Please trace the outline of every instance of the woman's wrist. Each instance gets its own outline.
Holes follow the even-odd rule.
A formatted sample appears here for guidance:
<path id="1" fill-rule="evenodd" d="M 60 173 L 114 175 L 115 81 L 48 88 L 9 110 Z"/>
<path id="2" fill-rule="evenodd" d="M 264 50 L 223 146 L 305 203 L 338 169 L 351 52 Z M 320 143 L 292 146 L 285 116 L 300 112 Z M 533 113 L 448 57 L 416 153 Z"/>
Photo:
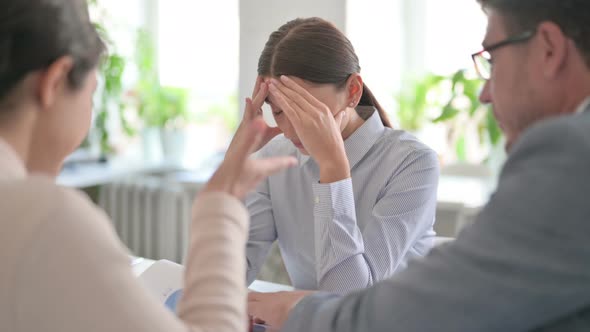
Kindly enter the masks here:
<path id="1" fill-rule="evenodd" d="M 230 195 L 235 196 L 233 192 L 233 186 L 232 182 L 234 181 L 233 177 L 227 175 L 227 171 L 226 162 L 224 161 L 205 185 L 201 192 L 204 193 L 212 193 L 217 192 L 224 193 Z"/>
<path id="2" fill-rule="evenodd" d="M 348 159 L 344 156 L 345 157 L 335 158 L 329 161 L 325 162 L 319 164 L 320 172 L 320 183 L 332 183 L 340 181 L 351 177 L 350 168 Z"/>

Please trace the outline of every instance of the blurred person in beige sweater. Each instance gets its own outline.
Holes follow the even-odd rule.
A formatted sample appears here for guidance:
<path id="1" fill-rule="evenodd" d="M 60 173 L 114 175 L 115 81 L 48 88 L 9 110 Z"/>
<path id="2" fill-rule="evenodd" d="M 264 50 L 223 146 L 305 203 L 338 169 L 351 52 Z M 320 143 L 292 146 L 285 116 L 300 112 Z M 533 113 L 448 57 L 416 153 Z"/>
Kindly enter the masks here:
<path id="1" fill-rule="evenodd" d="M 85 136 L 90 124 L 93 92 L 96 86 L 96 71 L 104 46 L 89 18 L 86 0 L 4 0 L 0 5 L 0 229 L 0 331 L 90 332 L 95 331 L 246 331 L 245 247 L 248 228 L 248 214 L 241 201 L 246 192 L 267 176 L 293 165 L 296 161 L 288 156 L 254 161 L 247 157 L 264 135 L 265 125 L 256 117 L 244 122 L 231 145 L 223 163 L 193 203 L 192 222 L 191 242 L 186 263 L 184 292 L 177 317 L 148 293 L 133 275 L 129 261 L 129 253 L 117 237 L 106 215 L 80 192 L 55 185 L 54 180 L 65 157 L 75 149 Z M 263 84 L 246 107 L 258 109 L 267 96 L 268 87 Z"/>

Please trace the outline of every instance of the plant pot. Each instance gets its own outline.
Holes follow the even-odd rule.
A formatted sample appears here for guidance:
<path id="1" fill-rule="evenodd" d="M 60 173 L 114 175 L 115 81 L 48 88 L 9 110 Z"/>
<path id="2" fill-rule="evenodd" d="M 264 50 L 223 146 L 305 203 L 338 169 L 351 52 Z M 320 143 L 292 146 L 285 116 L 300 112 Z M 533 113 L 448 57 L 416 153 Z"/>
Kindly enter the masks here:
<path id="1" fill-rule="evenodd" d="M 185 154 L 185 150 L 186 134 L 184 129 L 161 129 L 160 133 L 161 137 L 161 144 L 163 153 L 163 157 L 168 161 L 178 164 L 182 164 Z"/>
<path id="2" fill-rule="evenodd" d="M 160 128 L 154 127 L 149 127 L 143 129 L 141 133 L 142 140 L 142 144 L 143 156 L 145 161 L 153 163 L 161 161 L 163 156 L 162 149 L 162 141 L 160 132 Z"/>

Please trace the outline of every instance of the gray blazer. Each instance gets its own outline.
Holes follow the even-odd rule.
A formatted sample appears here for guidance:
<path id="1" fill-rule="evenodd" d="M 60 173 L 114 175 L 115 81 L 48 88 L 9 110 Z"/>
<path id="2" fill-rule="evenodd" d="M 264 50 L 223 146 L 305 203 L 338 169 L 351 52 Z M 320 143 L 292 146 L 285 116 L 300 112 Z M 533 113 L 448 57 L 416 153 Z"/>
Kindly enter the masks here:
<path id="1" fill-rule="evenodd" d="M 583 113 L 552 119 L 533 126 L 516 143 L 502 171 L 497 190 L 474 224 L 462 231 L 455 241 L 436 248 L 422 260 L 410 263 L 406 269 L 393 277 L 370 288 L 343 297 L 322 293 L 307 297 L 295 307 L 284 327 L 284 331 L 378 332 L 383 331 L 421 332 L 430 331 L 503 331 L 590 331 L 590 109 Z"/>

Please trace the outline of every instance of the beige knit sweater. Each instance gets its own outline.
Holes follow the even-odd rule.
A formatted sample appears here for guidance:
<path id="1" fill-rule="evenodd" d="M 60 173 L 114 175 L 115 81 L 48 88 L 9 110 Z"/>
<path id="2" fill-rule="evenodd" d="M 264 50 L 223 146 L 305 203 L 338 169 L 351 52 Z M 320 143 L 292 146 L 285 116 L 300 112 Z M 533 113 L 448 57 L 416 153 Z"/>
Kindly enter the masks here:
<path id="1" fill-rule="evenodd" d="M 231 196 L 220 193 L 201 194 L 193 209 L 192 228 L 198 230 L 191 233 L 191 244 L 186 263 L 184 295 L 179 306 L 179 319 L 154 299 L 132 274 L 127 250 L 118 239 L 106 215 L 98 209 L 80 192 L 55 185 L 49 177 L 27 175 L 23 165 L 9 145 L 0 140 L 0 332 L 7 332 L 93 332 L 140 331 L 144 332 L 205 331 L 217 332 L 246 330 L 245 244 L 247 239 L 248 215 L 241 202 Z"/>

